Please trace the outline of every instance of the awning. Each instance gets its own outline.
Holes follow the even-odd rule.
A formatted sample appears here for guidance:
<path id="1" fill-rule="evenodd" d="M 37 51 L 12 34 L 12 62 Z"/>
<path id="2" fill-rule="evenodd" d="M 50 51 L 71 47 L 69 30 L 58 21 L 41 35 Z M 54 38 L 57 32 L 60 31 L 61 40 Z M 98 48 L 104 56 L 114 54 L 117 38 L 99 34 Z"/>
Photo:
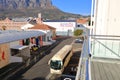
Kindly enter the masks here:
<path id="1" fill-rule="evenodd" d="M 0 31 L 0 44 L 11 42 L 20 40 L 29 38 L 34 37 L 36 37 L 44 35 L 46 33 L 39 31 Z"/>

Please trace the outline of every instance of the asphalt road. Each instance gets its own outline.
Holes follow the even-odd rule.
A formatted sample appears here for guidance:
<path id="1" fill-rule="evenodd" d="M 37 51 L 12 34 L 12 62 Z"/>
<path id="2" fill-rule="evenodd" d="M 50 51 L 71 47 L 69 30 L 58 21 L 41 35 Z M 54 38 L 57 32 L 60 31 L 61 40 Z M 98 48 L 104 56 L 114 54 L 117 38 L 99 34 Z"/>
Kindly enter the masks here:
<path id="1" fill-rule="evenodd" d="M 52 49 L 50 53 L 45 56 L 33 66 L 27 71 L 22 75 L 20 80 L 45 80 L 48 75 L 50 72 L 48 62 L 52 57 L 52 56 L 60 50 L 63 46 L 67 44 L 71 44 L 73 42 L 74 38 L 69 38 L 67 39 L 66 39 L 59 43 L 56 47 Z"/>

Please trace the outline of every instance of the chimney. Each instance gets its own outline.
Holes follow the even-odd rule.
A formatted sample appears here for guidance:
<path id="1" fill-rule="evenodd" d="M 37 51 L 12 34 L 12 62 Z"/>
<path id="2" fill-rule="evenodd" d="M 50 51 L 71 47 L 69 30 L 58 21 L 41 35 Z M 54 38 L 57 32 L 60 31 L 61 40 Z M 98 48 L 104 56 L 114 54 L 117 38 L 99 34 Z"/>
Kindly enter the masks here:
<path id="1" fill-rule="evenodd" d="M 41 13 L 38 13 L 38 18 L 41 18 Z"/>
<path id="2" fill-rule="evenodd" d="M 41 13 L 38 13 L 38 18 L 36 19 L 37 23 L 37 24 L 41 24 L 42 22 Z"/>

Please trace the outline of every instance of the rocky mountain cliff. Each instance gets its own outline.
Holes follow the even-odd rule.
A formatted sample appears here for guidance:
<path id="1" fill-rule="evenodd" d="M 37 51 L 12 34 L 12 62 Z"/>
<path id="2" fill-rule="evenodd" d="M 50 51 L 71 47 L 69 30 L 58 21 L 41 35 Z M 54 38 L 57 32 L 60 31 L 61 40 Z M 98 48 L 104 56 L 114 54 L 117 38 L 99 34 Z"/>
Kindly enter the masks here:
<path id="1" fill-rule="evenodd" d="M 53 6 L 51 0 L 0 0 L 0 9 L 16 9 L 29 8 L 40 8 L 38 7 L 45 8 L 53 8 Z"/>
<path id="2" fill-rule="evenodd" d="M 0 18 L 3 17 L 33 17 L 37 16 L 38 13 L 41 13 L 43 18 L 48 19 L 65 19 L 69 17 L 72 18 L 81 17 L 81 15 L 78 15 L 64 12 L 60 10 L 54 6 L 53 5 L 51 0 L 0 0 Z"/>

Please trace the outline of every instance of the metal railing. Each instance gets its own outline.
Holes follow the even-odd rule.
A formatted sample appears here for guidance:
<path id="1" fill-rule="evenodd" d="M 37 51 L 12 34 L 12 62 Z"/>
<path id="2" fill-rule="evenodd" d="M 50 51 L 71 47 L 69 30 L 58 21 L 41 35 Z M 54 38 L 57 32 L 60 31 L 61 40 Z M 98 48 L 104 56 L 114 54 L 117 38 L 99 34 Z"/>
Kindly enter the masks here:
<path id="1" fill-rule="evenodd" d="M 92 55 L 95 57 L 110 58 L 119 59 L 120 59 L 120 36 L 112 35 L 90 35 L 92 40 L 92 45 L 91 43 L 92 47 L 91 45 Z"/>
<path id="2" fill-rule="evenodd" d="M 90 39 L 84 40 L 84 41 L 82 49 L 81 54 L 79 61 L 78 68 L 75 80 L 89 80 L 90 75 L 89 72 L 89 63 L 90 65 L 89 60 L 89 53 L 91 52 L 91 55 L 97 57 L 95 56 L 99 57 L 110 58 L 120 59 L 120 36 L 112 35 L 89 35 L 89 37 L 87 37 L 92 39 L 89 41 L 88 40 Z M 89 43 L 91 40 L 91 44 L 89 47 Z M 91 51 L 89 51 L 90 48 Z M 101 54 L 102 53 L 104 54 Z"/>
<path id="3" fill-rule="evenodd" d="M 86 48 L 88 48 L 87 44 L 88 46 L 87 41 L 88 40 L 84 40 L 82 48 L 81 55 L 79 61 L 78 68 L 75 80 L 82 80 L 86 77 L 85 68 L 86 61 L 88 58 L 88 49 Z"/>

